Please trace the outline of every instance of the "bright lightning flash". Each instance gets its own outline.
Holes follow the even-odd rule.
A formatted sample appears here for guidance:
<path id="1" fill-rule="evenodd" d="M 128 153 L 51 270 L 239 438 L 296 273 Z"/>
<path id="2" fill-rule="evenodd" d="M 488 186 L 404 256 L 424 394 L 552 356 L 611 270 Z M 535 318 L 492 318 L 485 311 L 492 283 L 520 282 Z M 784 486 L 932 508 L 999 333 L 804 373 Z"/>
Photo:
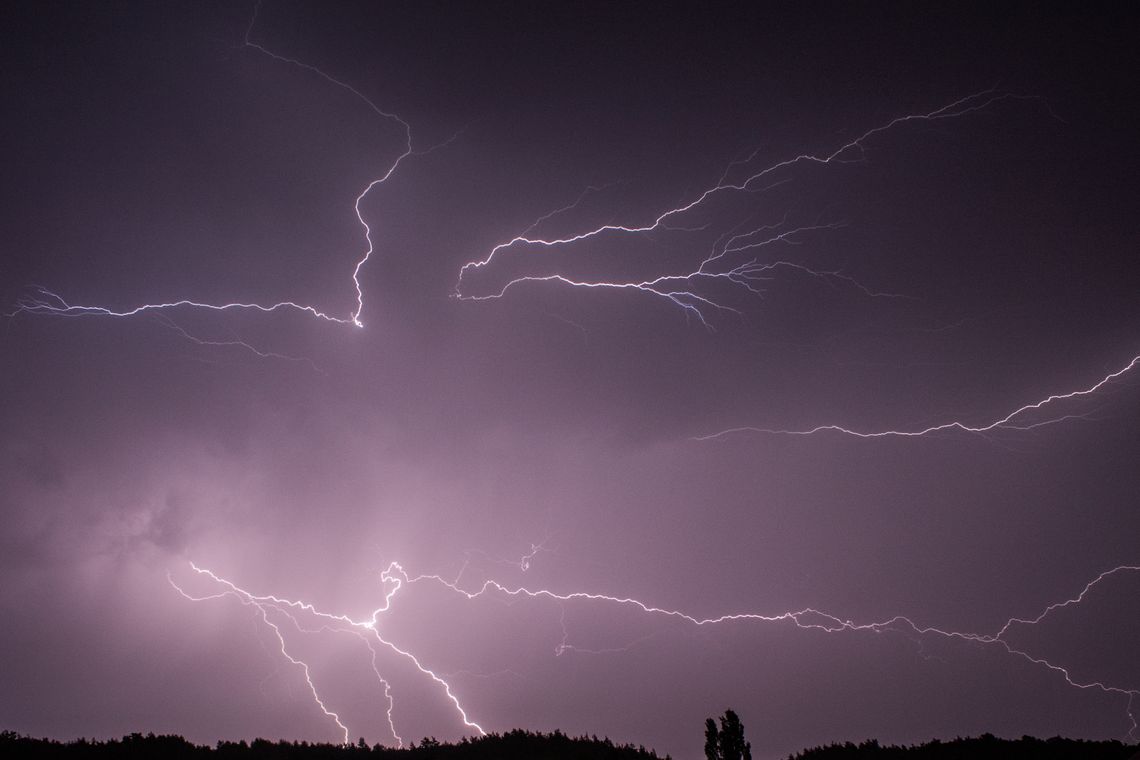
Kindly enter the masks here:
<path id="1" fill-rule="evenodd" d="M 791 625 L 798 629 L 830 633 L 899 633 L 940 638 L 996 647 L 1062 679 L 1069 687 L 1119 696 L 1125 700 L 1125 712 L 1130 725 L 1127 736 L 1131 740 L 1139 730 L 1133 706 L 1140 689 L 1073 677 L 1069 669 L 1010 644 L 1008 634 L 1017 626 L 1038 626 L 1054 611 L 1078 605 L 1100 584 L 1114 575 L 1140 572 L 1140 565 L 1123 565 L 1104 571 L 1086 584 L 1076 596 L 1050 604 L 1034 617 L 1010 617 L 995 634 L 975 633 L 924 626 L 901 614 L 882 621 L 860 623 L 812 608 L 769 614 L 754 612 L 729 613 L 713 617 L 699 617 L 679 610 L 656 606 L 634 598 L 579 591 L 564 593 L 551 590 L 509 586 L 487 579 L 473 592 L 437 575 L 410 576 L 394 561 L 381 574 L 381 582 L 390 586 L 382 605 L 363 621 L 321 611 L 311 604 L 272 595 L 256 595 L 191 562 L 194 571 L 222 587 L 220 592 L 205 596 L 192 596 L 170 580 L 175 589 L 192 602 L 232 596 L 245 605 L 253 606 L 278 639 L 282 656 L 302 670 L 315 705 L 340 728 L 346 744 L 350 733 L 338 714 L 331 710 L 315 685 L 308 665 L 289 653 L 277 619 L 290 622 L 301 631 L 301 616 L 319 621 L 319 629 L 351 633 L 364 640 L 371 654 L 372 669 L 385 690 L 388 726 L 398 745 L 403 746 L 392 717 L 393 701 L 388 681 L 383 678 L 377 662 L 378 646 L 409 660 L 419 671 L 440 686 L 464 726 L 484 735 L 483 727 L 471 720 L 444 678 L 424 665 L 415 655 L 384 638 L 379 631 L 381 616 L 391 611 L 393 600 L 404 587 L 420 583 L 435 584 L 470 601 L 493 595 L 557 603 L 561 609 L 563 637 L 555 649 L 556 656 L 572 649 L 585 654 L 623 651 L 648 637 L 619 648 L 600 650 L 579 649 L 567 643 L 564 603 L 581 602 L 630 607 L 646 615 L 663 617 L 701 628 L 736 621 Z"/>
<path id="2" fill-rule="evenodd" d="M 329 322 L 363 327 L 364 294 L 359 277 L 362 269 L 375 252 L 371 227 L 362 214 L 361 204 L 376 187 L 388 181 L 407 158 L 418 154 L 413 149 L 411 126 L 397 114 L 383 110 L 359 90 L 310 64 L 275 53 L 251 38 L 260 5 L 254 11 L 242 42 L 242 47 L 306 71 L 348 92 L 384 121 L 395 123 L 403 135 L 403 149 L 381 174 L 367 184 L 355 197 L 353 209 L 357 221 L 363 231 L 365 249 L 355 264 L 351 276 L 356 301 L 347 316 L 337 316 L 313 305 L 289 301 L 266 304 L 251 302 L 212 303 L 186 299 L 145 304 L 122 310 L 105 307 L 73 304 L 47 288 L 34 288 L 32 293 L 18 300 L 9 317 L 22 313 L 76 317 L 83 316 L 129 317 L 147 313 L 189 308 L 213 311 L 250 310 L 262 312 L 298 311 Z"/>
<path id="3" fill-rule="evenodd" d="M 378 662 L 378 646 L 403 658 L 440 687 L 464 726 L 482 735 L 486 733 L 480 725 L 472 721 L 445 679 L 426 667 L 415 655 L 383 637 L 378 626 L 380 616 L 389 610 L 393 599 L 408 579 L 395 563 L 381 574 L 381 582 L 390 586 L 381 605 L 374 610 L 368 619 L 355 620 L 345 615 L 322 612 L 311 604 L 271 595 L 255 595 L 206 569 L 191 562 L 191 569 L 222 587 L 221 592 L 205 596 L 194 596 L 182 589 L 173 579 L 168 577 L 170 584 L 184 597 L 193 601 L 205 601 L 231 595 L 245 605 L 254 607 L 276 636 L 282 656 L 302 669 L 309 691 L 315 703 L 325 715 L 332 719 L 342 733 L 344 743 L 348 743 L 350 734 L 339 715 L 329 708 L 314 682 L 308 664 L 290 654 L 277 619 L 287 620 L 301 632 L 329 631 L 350 633 L 360 638 L 369 650 L 372 669 L 384 691 L 387 703 L 386 716 L 390 731 L 398 746 L 403 747 L 403 740 L 396 730 L 393 715 L 394 704 L 389 683 L 381 674 Z M 317 628 L 304 628 L 301 623 L 301 617 L 310 618 L 318 622 Z"/>
<path id="4" fill-rule="evenodd" d="M 710 202 L 714 197 L 738 193 L 760 193 L 789 180 L 780 178 L 780 173 L 802 165 L 828 165 L 863 161 L 869 140 L 910 123 L 940 121 L 962 117 L 1005 100 L 1038 100 L 1034 97 L 988 90 L 965 97 L 929 112 L 901 116 L 872 128 L 828 153 L 804 153 L 761 168 L 752 167 L 756 155 L 730 164 L 717 182 L 686 203 L 663 211 L 643 224 L 607 224 L 565 237 L 538 237 L 531 234 L 543 221 L 577 206 L 583 195 L 574 204 L 544 215 L 518 235 L 493 247 L 485 257 L 461 266 L 452 296 L 461 300 L 482 301 L 502 298 L 509 290 L 525 283 L 555 283 L 569 287 L 641 292 L 668 301 L 707 327 L 713 311 L 740 313 L 707 293 L 709 287 L 719 283 L 757 295 L 762 293 L 762 284 L 779 269 L 792 269 L 823 280 L 838 281 L 853 286 L 874 297 L 899 297 L 903 295 L 875 291 L 838 271 L 821 271 L 788 261 L 760 261 L 759 253 L 778 244 L 794 245 L 811 232 L 841 226 L 837 224 L 816 224 L 788 227 L 786 219 L 779 223 L 745 228 L 744 223 L 721 235 L 705 258 L 692 270 L 655 276 L 645 280 L 613 281 L 576 279 L 562 274 L 515 277 L 491 293 L 473 294 L 464 279 L 490 265 L 509 251 L 526 248 L 544 250 L 568 247 L 585 240 L 684 229 L 674 224 L 678 219 Z M 743 167 L 745 176 L 732 179 L 729 175 L 740 174 L 739 167 Z"/>

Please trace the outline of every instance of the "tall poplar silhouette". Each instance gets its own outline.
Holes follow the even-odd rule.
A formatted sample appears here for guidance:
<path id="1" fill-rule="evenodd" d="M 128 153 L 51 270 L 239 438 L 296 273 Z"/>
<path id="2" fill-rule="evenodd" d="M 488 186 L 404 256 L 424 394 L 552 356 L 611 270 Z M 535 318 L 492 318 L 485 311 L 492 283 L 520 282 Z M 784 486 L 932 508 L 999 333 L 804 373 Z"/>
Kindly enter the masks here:
<path id="1" fill-rule="evenodd" d="M 719 730 L 715 721 L 711 718 L 706 719 L 705 738 L 705 752 L 706 760 L 751 760 L 751 744 L 745 740 L 743 725 L 736 713 L 727 709 L 721 718 Z"/>

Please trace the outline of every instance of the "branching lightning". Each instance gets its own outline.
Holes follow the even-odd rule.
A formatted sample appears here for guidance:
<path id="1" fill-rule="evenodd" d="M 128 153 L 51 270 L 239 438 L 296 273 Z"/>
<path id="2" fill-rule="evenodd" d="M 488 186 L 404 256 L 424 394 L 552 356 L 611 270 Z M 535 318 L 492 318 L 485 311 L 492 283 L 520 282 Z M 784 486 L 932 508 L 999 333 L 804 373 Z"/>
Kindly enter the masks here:
<path id="1" fill-rule="evenodd" d="M 271 613 L 283 617 L 305 633 L 320 630 L 349 633 L 363 640 L 370 653 L 370 664 L 384 692 L 387 704 L 386 719 L 392 735 L 398 746 L 403 746 L 403 740 L 396 731 L 393 715 L 394 704 L 389 683 L 382 675 L 377 660 L 378 654 L 377 645 L 403 658 L 440 687 L 464 726 L 482 735 L 486 732 L 479 724 L 472 721 L 445 679 L 422 664 L 415 655 L 383 637 L 379 629 L 379 619 L 390 607 L 393 599 L 408 579 L 396 564 L 381 574 L 381 582 L 389 587 L 382 603 L 367 619 L 355 620 L 345 615 L 326 613 L 309 603 L 287 599 L 273 595 L 256 595 L 191 562 L 191 569 L 222 587 L 221 592 L 204 596 L 192 596 L 169 577 L 169 582 L 178 592 L 191 601 L 205 601 L 231 596 L 248 606 L 253 606 L 276 634 L 282 656 L 301 668 L 313 700 L 323 713 L 331 718 L 341 732 L 345 743 L 349 741 L 349 731 L 338 714 L 329 709 L 313 680 L 308 664 L 290 654 L 278 624 L 271 619 Z M 300 622 L 301 615 L 319 621 L 318 629 L 305 629 Z"/>
<path id="2" fill-rule="evenodd" d="M 353 620 L 347 616 L 320 611 L 312 604 L 271 595 L 256 595 L 192 562 L 193 570 L 221 587 L 221 592 L 203 596 L 192 596 L 170 579 L 175 589 L 190 601 L 203 601 L 232 596 L 245 605 L 253 606 L 277 636 L 282 656 L 301 669 L 315 705 L 337 725 L 347 743 L 350 732 L 315 686 L 309 666 L 288 652 L 284 635 L 271 616 L 277 615 L 304 631 L 298 619 L 303 615 L 319 621 L 320 629 L 352 633 L 365 641 L 371 654 L 370 665 L 384 689 L 388 727 L 397 743 L 402 744 L 392 716 L 393 700 L 390 688 L 377 663 L 378 645 L 410 661 L 419 671 L 440 686 L 464 726 L 483 734 L 483 727 L 469 718 L 444 677 L 425 666 L 414 654 L 384 638 L 379 631 L 382 616 L 391 613 L 393 600 L 404 588 L 419 584 L 435 584 L 471 602 L 490 596 L 552 602 L 558 606 L 563 635 L 554 650 L 556 656 L 571 650 L 585 654 L 620 653 L 655 635 L 644 636 L 623 646 L 601 649 L 586 649 L 570 645 L 565 619 L 566 604 L 576 602 L 628 607 L 648 616 L 661 617 L 700 628 L 734 622 L 789 624 L 796 628 L 829 634 L 896 633 L 919 637 L 932 637 L 998 647 L 1007 653 L 1062 679 L 1068 686 L 1081 690 L 1090 690 L 1122 698 L 1129 725 L 1127 737 L 1132 740 L 1139 728 L 1133 709 L 1140 688 L 1078 678 L 1068 668 L 1013 645 L 1007 637 L 1017 626 L 1037 626 L 1056 610 L 1079 605 L 1100 584 L 1110 577 L 1127 573 L 1140 573 L 1139 565 L 1121 565 L 1102 572 L 1071 597 L 1048 605 L 1033 617 L 1011 617 L 994 633 L 973 633 L 922 625 L 900 614 L 879 622 L 858 622 L 810 607 L 777 613 L 743 612 L 701 617 L 630 597 L 580 591 L 566 592 L 506 585 L 494 580 L 485 580 L 476 590 L 468 590 L 438 575 L 409 576 L 396 561 L 381 573 L 381 581 L 388 587 L 383 604 L 364 620 Z"/>
<path id="3" fill-rule="evenodd" d="M 359 274 L 375 251 L 371 227 L 361 212 L 361 204 L 376 187 L 388 181 L 407 158 L 430 151 L 419 153 L 413 149 L 412 132 L 409 123 L 396 114 L 382 109 L 359 90 L 313 65 L 274 52 L 253 40 L 252 35 L 260 7 L 259 3 L 255 8 L 244 36 L 241 47 L 304 70 L 349 93 L 384 121 L 394 123 L 403 135 L 401 152 L 379 176 L 369 182 L 355 197 L 353 209 L 357 222 L 363 230 L 365 249 L 355 263 L 351 277 L 355 295 L 354 305 L 346 315 L 338 316 L 317 306 L 290 301 L 265 304 L 250 302 L 213 303 L 187 299 L 149 303 L 122 310 L 107 307 L 72 304 L 59 295 L 45 288 L 35 288 L 26 296 L 19 299 L 9 317 L 24 313 L 76 317 L 84 316 L 131 317 L 146 313 L 188 308 L 216 311 L 249 310 L 262 312 L 297 311 L 325 321 L 362 327 L 361 317 L 364 309 L 364 295 Z"/>
<path id="4" fill-rule="evenodd" d="M 708 287 L 719 283 L 754 294 L 762 293 L 762 284 L 780 269 L 793 269 L 817 278 L 847 283 L 874 297 L 904 297 L 900 294 L 882 293 L 865 286 L 849 276 L 835 271 L 820 271 L 790 261 L 760 261 L 758 253 L 777 244 L 794 245 L 807 233 L 841 226 L 836 224 L 817 224 L 789 227 L 786 221 L 743 229 L 739 226 L 719 238 L 709 253 L 694 269 L 640 280 L 614 281 L 579 279 L 560 274 L 518 276 L 489 293 L 472 293 L 465 279 L 516 249 L 547 250 L 572 246 L 585 240 L 684 229 L 675 225 L 678 219 L 719 195 L 763 192 L 788 180 L 778 178 L 779 172 L 803 165 L 825 165 L 864 161 L 866 146 L 875 137 L 909 123 L 938 121 L 962 117 L 1004 100 L 1037 100 L 1033 97 L 987 90 L 960 99 L 932 111 L 901 116 L 872 128 L 828 153 L 804 153 L 761 168 L 750 168 L 756 155 L 730 163 L 718 182 L 687 202 L 664 211 L 642 224 L 607 224 L 565 237 L 538 237 L 531 234 L 543 222 L 578 205 L 584 194 L 575 203 L 544 215 L 515 237 L 494 246 L 484 258 L 468 262 L 460 268 L 452 296 L 461 300 L 482 301 L 502 298 L 508 291 L 525 283 L 556 283 L 571 287 L 635 291 L 668 301 L 707 327 L 713 311 L 739 312 L 708 293 Z M 745 176 L 731 179 L 743 168 Z"/>
<path id="5" fill-rule="evenodd" d="M 460 270 L 452 295 L 460 300 L 477 301 L 497 299 L 522 283 L 552 282 L 572 287 L 642 292 L 668 301 L 709 328 L 711 312 L 740 312 L 706 290 L 718 284 L 761 296 L 764 284 L 781 271 L 790 271 L 826 281 L 851 286 L 871 297 L 904 298 L 908 296 L 874 290 L 841 271 L 817 269 L 787 260 L 762 261 L 758 254 L 777 245 L 798 246 L 807 234 L 843 226 L 835 222 L 789 225 L 786 217 L 778 223 L 748 226 L 743 222 L 722 235 L 695 269 L 677 273 L 661 274 L 644 280 L 612 281 L 578 279 L 562 274 L 535 275 L 512 278 L 494 292 L 473 295 L 465 290 L 465 278 L 474 271 L 485 268 L 507 251 L 525 247 L 547 249 L 567 246 L 601 236 L 699 229 L 681 226 L 677 219 L 719 195 L 764 192 L 789 180 L 777 178 L 779 171 L 806 164 L 825 165 L 863 161 L 867 144 L 874 137 L 908 123 L 937 121 L 962 117 L 1008 99 L 1028 100 L 1036 97 L 986 90 L 960 99 L 930 112 L 904 115 L 870 129 L 828 153 L 803 153 L 759 169 L 751 168 L 757 154 L 729 164 L 717 182 L 690 201 L 663 211 L 646 224 L 608 224 L 566 237 L 548 238 L 531 236 L 547 220 L 576 208 L 587 195 L 606 187 L 588 187 L 575 201 L 541 216 L 514 238 L 495 246 L 483 259 L 467 262 Z M 17 301 L 11 316 L 23 313 L 40 315 L 130 317 L 150 312 L 190 308 L 211 311 L 248 310 L 266 312 L 293 310 L 333 323 L 363 326 L 364 294 L 359 273 L 375 252 L 372 229 L 364 217 L 360 206 L 373 189 L 389 180 L 414 150 L 410 124 L 395 113 L 384 110 L 355 87 L 306 62 L 274 52 L 252 38 L 260 6 L 256 5 L 241 46 L 314 75 L 352 95 L 380 119 L 396 124 L 403 134 L 403 148 L 387 168 L 356 195 L 352 210 L 363 233 L 365 248 L 351 271 L 355 305 L 343 317 L 314 305 L 288 300 L 270 304 L 243 302 L 216 303 L 187 299 L 147 303 L 121 310 L 103 306 L 73 304 L 48 288 L 37 287 Z M 743 167 L 745 176 L 732 179 Z"/>
<path id="6" fill-rule="evenodd" d="M 326 632 L 352 634 L 366 646 L 369 664 L 383 695 L 387 730 L 398 747 L 404 744 L 394 718 L 395 696 L 380 657 L 385 652 L 409 664 L 435 685 L 465 731 L 486 732 L 456 695 L 450 683 L 411 650 L 383 636 L 381 623 L 403 590 L 417 584 L 436 584 L 471 602 L 493 595 L 558 604 L 563 636 L 554 649 L 556 656 L 572 650 L 584 654 L 621 653 L 654 633 L 621 647 L 587 649 L 571 645 L 565 619 L 566 604 L 587 603 L 633 608 L 643 614 L 701 627 L 737 622 L 787 625 L 828 634 L 889 633 L 941 638 L 994 647 L 1061 678 L 1070 687 L 1122 697 L 1133 738 L 1139 729 L 1133 706 L 1140 689 L 1075 677 L 1068 668 L 1011 644 L 1008 635 L 1019 626 L 1037 626 L 1056 610 L 1079 605 L 1103 581 L 1119 574 L 1140 572 L 1140 565 L 1119 565 L 1096 576 L 1073 597 L 1051 604 L 1033 617 L 1011 617 L 994 633 L 974 633 L 921 625 L 903 614 L 875 622 L 858 622 L 810 607 L 777 613 L 743 612 L 703 617 L 629 597 L 582 591 L 565 592 L 508 585 L 489 579 L 473 591 L 460 586 L 463 569 L 452 581 L 437 575 L 410 576 L 394 562 L 379 577 L 386 590 L 382 604 L 363 620 L 324 611 L 307 602 L 254 593 L 192 562 L 192 570 L 221 589 L 209 595 L 191 595 L 171 578 L 170 583 L 185 599 L 196 602 L 232 598 L 253 609 L 275 637 L 280 655 L 301 673 L 312 701 L 348 743 L 351 732 L 306 661 L 293 654 L 288 642 L 293 633 Z M 515 251 L 565 249 L 590 239 L 698 229 L 684 226 L 683 217 L 721 195 L 766 192 L 786 181 L 781 174 L 801 166 L 841 164 L 863 161 L 868 143 L 878 136 L 908 124 L 961 118 L 1006 100 L 1026 100 L 1032 97 L 987 90 L 955 101 L 932 111 L 904 115 L 869 129 L 830 152 L 803 153 L 760 168 L 754 166 L 756 155 L 730 163 L 717 182 L 694 197 L 641 223 L 607 224 L 564 237 L 540 237 L 535 231 L 555 217 L 576 209 L 593 187 L 572 203 L 543 215 L 522 232 L 460 268 L 452 296 L 461 301 L 494 301 L 526 283 L 550 283 L 568 287 L 636 292 L 665 300 L 709 328 L 714 312 L 740 313 L 713 292 L 719 285 L 759 296 L 774 275 L 787 271 L 854 288 L 873 298 L 902 298 L 906 295 L 875 290 L 841 271 L 821 270 L 787 259 L 761 259 L 770 249 L 801 244 L 810 235 L 843 226 L 836 222 L 790 223 L 787 216 L 775 223 L 741 222 L 721 235 L 694 268 L 637 280 L 584 279 L 557 273 L 514 277 L 490 292 L 471 293 L 469 279 Z M 36 288 L 17 301 L 10 315 L 25 314 L 72 317 L 93 316 L 126 318 L 152 313 L 185 338 L 202 345 L 242 347 L 262 357 L 297 358 L 259 350 L 239 339 L 220 341 L 195 337 L 164 315 L 180 309 L 273 312 L 294 311 L 332 323 L 362 327 L 365 299 L 360 274 L 376 250 L 371 228 L 360 207 L 371 192 L 391 178 L 414 151 L 411 125 L 397 114 L 382 109 L 358 89 L 312 65 L 269 50 L 252 37 L 259 10 L 255 7 L 241 47 L 317 76 L 352 95 L 382 121 L 396 125 L 402 135 L 400 153 L 356 194 L 351 206 L 365 243 L 351 270 L 353 304 L 343 313 L 296 301 L 215 303 L 185 298 L 121 308 L 75 304 L 48 288 Z M 983 434 L 1000 430 L 1026 430 L 1071 419 L 1080 415 L 1032 416 L 1060 403 L 1091 396 L 1135 369 L 1140 362 L 1139 354 L 1122 367 L 1077 390 L 1051 394 L 990 421 L 974 424 L 956 420 L 919 429 L 856 430 L 833 423 L 804 429 L 737 427 L 696 438 L 703 442 L 745 432 L 804 436 L 832 432 L 861 438 L 918 437 L 954 432 Z M 524 572 L 545 546 L 539 543 L 517 561 L 517 568 Z"/>
<path id="7" fill-rule="evenodd" d="M 1063 414 L 1036 420 L 1026 418 L 1034 412 L 1038 412 L 1058 403 L 1092 396 L 1132 371 L 1140 364 L 1140 355 L 1136 355 L 1121 368 L 1109 373 L 1087 387 L 1071 391 L 1052 394 L 1041 399 L 1021 406 L 1001 417 L 984 423 L 972 425 L 961 421 L 953 421 L 914 430 L 898 430 L 860 431 L 833 424 L 822 425 L 804 429 L 785 429 L 754 427 L 737 427 L 693 438 L 698 441 L 715 440 L 742 433 L 754 433 L 805 436 L 831 432 L 860 438 L 919 437 L 955 432 L 977 434 L 984 434 L 1001 430 L 1028 430 L 1081 417 L 1081 415 Z"/>

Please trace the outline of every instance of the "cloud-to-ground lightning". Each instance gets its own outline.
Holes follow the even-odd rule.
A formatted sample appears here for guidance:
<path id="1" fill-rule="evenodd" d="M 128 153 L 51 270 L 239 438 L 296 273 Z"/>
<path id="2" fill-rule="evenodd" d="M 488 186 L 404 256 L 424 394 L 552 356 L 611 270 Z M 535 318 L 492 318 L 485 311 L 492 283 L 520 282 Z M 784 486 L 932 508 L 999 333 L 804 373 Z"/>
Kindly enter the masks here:
<path id="1" fill-rule="evenodd" d="M 105 306 L 73 304 L 49 289 L 40 287 L 18 300 L 9 316 L 23 313 L 75 317 L 85 316 L 130 317 L 152 312 L 170 311 L 184 308 L 217 311 L 251 310 L 260 312 L 295 311 L 329 322 L 363 327 L 364 293 L 359 274 L 375 251 L 371 225 L 364 218 L 360 205 L 376 187 L 387 182 L 407 158 L 419 154 L 413 148 L 411 125 L 397 114 L 384 110 L 358 89 L 313 65 L 275 52 L 255 41 L 252 36 L 260 8 L 256 5 L 240 47 L 308 72 L 347 92 L 383 121 L 396 125 L 402 135 L 401 151 L 382 172 L 363 187 L 354 198 L 353 213 L 363 232 L 365 247 L 352 268 L 351 278 L 354 295 L 353 305 L 346 313 L 339 315 L 325 308 L 290 300 L 273 303 L 241 302 L 215 303 L 187 298 L 161 302 L 146 303 L 126 309 L 116 309 Z"/>
<path id="2" fill-rule="evenodd" d="M 957 420 L 912 430 L 896 429 L 869 431 L 852 429 L 834 423 L 801 429 L 788 429 L 745 426 L 731 428 L 714 433 L 695 437 L 697 441 L 715 440 L 742 433 L 772 434 L 804 436 L 828 433 L 834 433 L 862 438 L 911 437 L 929 436 L 941 433 L 955 433 L 983 434 L 1003 430 L 1027 430 L 1077 418 L 1082 415 L 1060 414 L 1039 419 L 1026 419 L 1029 415 L 1060 403 L 1093 396 L 1140 366 L 1140 355 L 1136 355 L 1120 368 L 1108 373 L 1089 386 L 1070 391 L 1054 393 L 1039 400 L 1027 403 L 1000 417 L 986 422 L 971 424 Z"/>
<path id="3" fill-rule="evenodd" d="M 321 611 L 309 603 L 271 595 L 256 595 L 205 568 L 190 564 L 194 571 L 220 586 L 222 591 L 200 597 L 189 594 L 171 580 L 171 584 L 187 599 L 198 601 L 233 596 L 243 604 L 255 607 L 277 636 L 284 658 L 301 668 L 315 705 L 336 724 L 348 742 L 349 730 L 316 689 L 309 666 L 288 652 L 280 627 L 271 620 L 270 613 L 280 615 L 302 630 L 298 617 L 310 616 L 325 630 L 348 632 L 363 638 L 371 652 L 371 668 L 383 686 L 387 704 L 386 714 L 389 728 L 397 742 L 401 742 L 392 716 L 393 698 L 388 681 L 382 675 L 376 661 L 378 645 L 410 660 L 419 671 L 440 686 L 466 728 L 484 734 L 483 728 L 469 717 L 443 676 L 426 667 L 411 651 L 385 639 L 379 632 L 382 616 L 393 614 L 393 599 L 406 588 L 419 584 L 435 584 L 469 601 L 495 596 L 557 603 L 563 634 L 554 651 L 556 656 L 572 650 L 584 654 L 620 653 L 654 635 L 642 637 L 623 646 L 600 649 L 579 648 L 570 644 L 565 621 L 565 604 L 579 602 L 627 607 L 649 616 L 659 617 L 702 628 L 735 621 L 769 624 L 790 624 L 796 628 L 832 634 L 851 633 L 900 633 L 920 637 L 933 637 L 998 647 L 1010 655 L 1057 676 L 1069 686 L 1081 690 L 1092 690 L 1122 698 L 1129 726 L 1126 736 L 1131 740 L 1139 729 L 1133 707 L 1140 688 L 1075 677 L 1070 669 L 1010 643 L 1009 632 L 1017 626 L 1037 626 L 1056 610 L 1080 605 L 1096 587 L 1115 575 L 1140 572 L 1140 565 L 1120 565 L 1100 573 L 1072 597 L 1048 605 L 1036 616 L 1011 617 L 994 633 L 977 633 L 923 625 L 902 614 L 879 621 L 859 622 L 811 607 L 775 613 L 739 612 L 703 617 L 626 596 L 581 591 L 561 592 L 549 589 L 507 585 L 489 578 L 472 591 L 438 575 L 409 576 L 401 565 L 393 561 L 380 575 L 381 582 L 388 587 L 383 603 L 367 618 L 356 621 L 348 616 Z"/>
<path id="4" fill-rule="evenodd" d="M 642 280 L 594 280 L 577 278 L 558 273 L 515 277 L 486 293 L 473 293 L 468 280 L 476 271 L 486 269 L 511 251 L 564 248 L 590 239 L 675 230 L 677 220 L 722 195 L 763 192 L 787 181 L 779 173 L 803 165 L 825 165 L 863 161 L 868 143 L 877 136 L 910 123 L 939 121 L 963 117 L 1005 100 L 1037 100 L 1032 96 L 987 90 L 960 99 L 932 111 L 901 116 L 874 127 L 829 152 L 803 153 L 760 168 L 752 167 L 756 154 L 730 164 L 717 182 L 687 202 L 665 210 L 641 224 L 606 224 L 575 234 L 559 237 L 540 237 L 532 234 L 541 223 L 577 205 L 580 201 L 544 215 L 518 235 L 493 247 L 484 257 L 462 265 L 452 294 L 460 300 L 481 301 L 501 298 L 511 289 L 526 283 L 555 283 L 570 287 L 634 291 L 667 300 L 708 327 L 712 311 L 738 312 L 709 292 L 709 287 L 719 283 L 759 295 L 762 283 L 780 269 L 792 269 L 821 279 L 845 282 L 872 296 L 902 296 L 877 291 L 840 272 L 818 270 L 790 261 L 762 261 L 758 255 L 762 250 L 779 244 L 794 244 L 807 233 L 840 225 L 818 223 L 790 226 L 786 218 L 780 223 L 745 227 L 742 222 L 723 234 L 696 267 L 685 271 L 658 275 Z"/>
<path id="5" fill-rule="evenodd" d="M 402 747 L 404 741 L 397 732 L 392 712 L 394 707 L 390 684 L 383 676 L 377 662 L 377 645 L 408 661 L 421 673 L 436 683 L 455 710 L 463 726 L 482 735 L 485 730 L 470 718 L 449 684 L 443 677 L 427 667 L 411 652 L 384 638 L 379 629 L 380 616 L 389 610 L 393 599 L 408 579 L 395 564 L 381 574 L 381 582 L 389 587 L 382 603 L 367 619 L 355 620 L 346 615 L 323 612 L 310 603 L 288 599 L 274 595 L 256 595 L 207 569 L 191 563 L 192 570 L 223 587 L 221 592 L 203 596 L 193 596 L 170 578 L 171 585 L 186 598 L 193 601 L 203 601 L 232 596 L 243 604 L 256 608 L 262 618 L 273 630 L 279 642 L 281 654 L 290 662 L 301 668 L 313 700 L 323 713 L 332 719 L 343 735 L 343 742 L 348 743 L 350 733 L 338 714 L 330 709 L 314 683 L 309 665 L 290 653 L 279 626 L 270 619 L 270 613 L 274 613 L 289 621 L 300 631 L 311 632 L 318 630 L 349 633 L 362 639 L 370 652 L 370 664 L 384 692 L 387 703 L 386 716 L 388 726 L 397 744 Z M 299 620 L 300 616 L 310 617 L 318 623 L 317 629 L 306 629 Z"/>

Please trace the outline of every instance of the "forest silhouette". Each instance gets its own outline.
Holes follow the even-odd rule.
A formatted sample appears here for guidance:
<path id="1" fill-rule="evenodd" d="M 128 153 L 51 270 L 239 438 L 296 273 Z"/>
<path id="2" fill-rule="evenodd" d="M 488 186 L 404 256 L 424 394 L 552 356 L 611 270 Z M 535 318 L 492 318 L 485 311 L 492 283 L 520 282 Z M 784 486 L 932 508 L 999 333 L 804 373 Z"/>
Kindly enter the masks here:
<path id="1" fill-rule="evenodd" d="M 278 740 L 220 741 L 213 747 L 194 744 L 180 736 L 132 733 L 120 739 L 63 741 L 25 736 L 12 731 L 0 731 L 0 758 L 169 758 L 173 760 L 239 758 L 256 760 L 384 758 L 392 760 L 658 760 L 657 752 L 638 745 L 613 743 L 610 739 L 593 736 L 571 737 L 559 731 L 548 733 L 514 730 L 445 744 L 429 737 L 402 749 L 364 743 L 363 739 L 348 745 Z M 841 760 L 865 758 L 895 760 L 1140 760 L 1140 745 L 1111 741 L 1095 741 L 1055 738 L 1044 740 L 1026 736 L 1016 740 L 1002 739 L 988 734 L 975 738 L 960 738 L 909 746 L 884 746 L 875 741 L 818 746 L 790 755 L 787 760 Z M 706 760 L 749 760 L 751 747 L 744 739 L 743 728 L 735 714 L 727 710 L 719 728 L 710 718 L 706 725 Z"/>

